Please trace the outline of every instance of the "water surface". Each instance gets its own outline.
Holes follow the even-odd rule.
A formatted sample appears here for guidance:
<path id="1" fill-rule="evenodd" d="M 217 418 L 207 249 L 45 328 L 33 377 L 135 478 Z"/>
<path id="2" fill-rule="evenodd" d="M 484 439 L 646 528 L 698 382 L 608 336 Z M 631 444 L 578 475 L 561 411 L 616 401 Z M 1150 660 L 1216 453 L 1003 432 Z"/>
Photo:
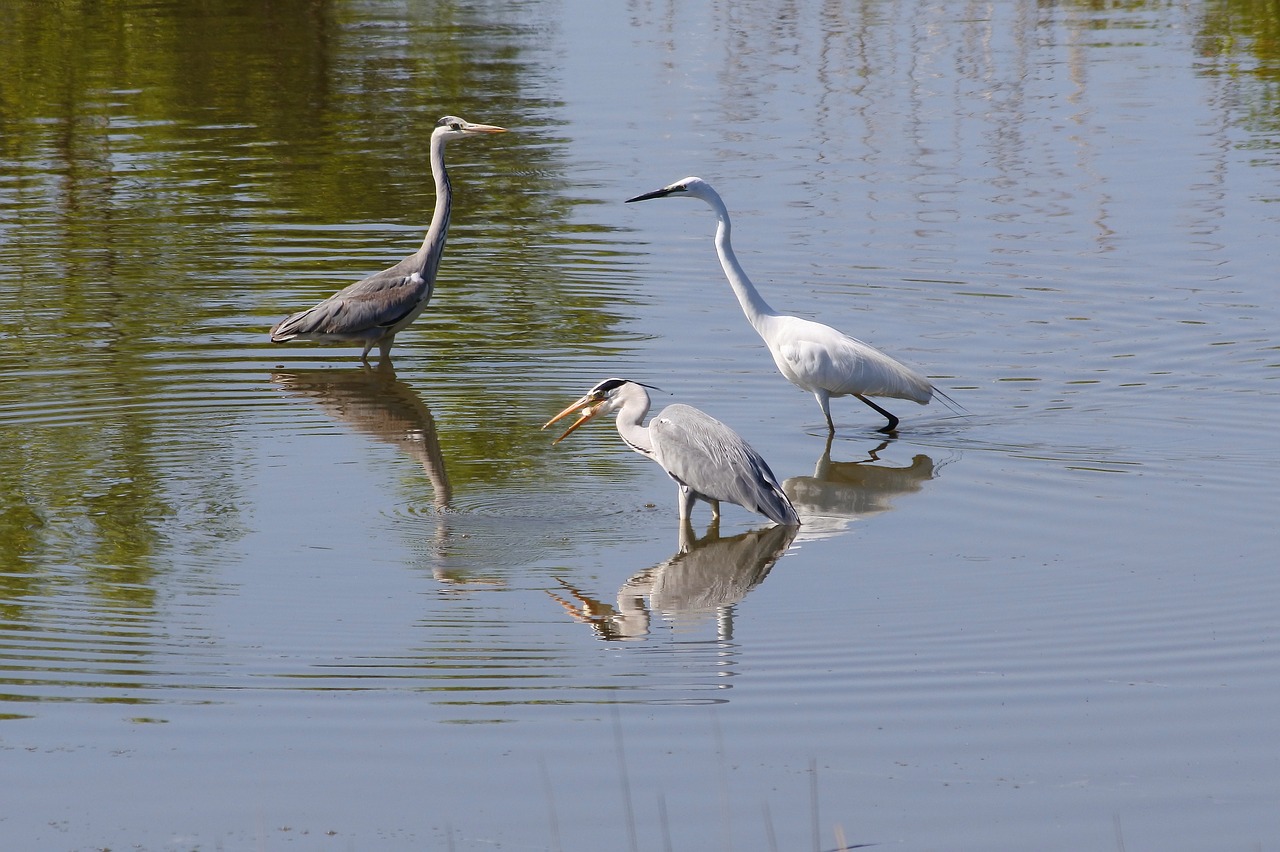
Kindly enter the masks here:
<path id="1" fill-rule="evenodd" d="M 309 3 L 103 3 L 87 9 L 18 2 L 0 18 L 0 762 L 2 835 L 29 849 L 584 849 L 605 842 L 630 848 L 833 849 L 847 842 L 906 849 L 1262 848 L 1280 835 L 1276 749 L 1276 443 L 1280 126 L 1273 16 L 1252 4 L 938 4 L 857 4 Z M 806 519 L 795 536 L 731 506 L 717 528 L 679 529 L 673 485 L 602 423 L 553 448 L 540 423 L 610 374 L 643 380 L 734 425 L 769 459 Z M 831 323 L 917 366 L 967 411 L 894 403 L 904 425 L 888 440 L 865 405 L 837 399 L 833 440 L 813 399 L 781 380 L 725 284 L 710 243 L 715 219 L 697 202 L 620 203 L 691 173 L 713 182 L 731 207 L 739 259 L 776 308 Z M 433 203 L 424 143 L 443 113 L 510 127 L 513 133 L 449 147 L 456 208 L 433 307 L 397 340 L 394 371 L 364 370 L 356 348 L 267 343 L 270 324 L 416 249 Z"/>

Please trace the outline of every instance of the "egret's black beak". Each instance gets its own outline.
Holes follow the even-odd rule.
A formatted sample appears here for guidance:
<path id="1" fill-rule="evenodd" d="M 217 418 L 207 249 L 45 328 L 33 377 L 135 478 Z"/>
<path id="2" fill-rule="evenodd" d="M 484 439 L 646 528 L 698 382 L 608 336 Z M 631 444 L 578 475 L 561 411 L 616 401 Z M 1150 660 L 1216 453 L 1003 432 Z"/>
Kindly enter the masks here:
<path id="1" fill-rule="evenodd" d="M 625 203 L 628 203 L 665 197 L 677 191 L 684 191 L 684 187 L 680 186 L 668 186 L 657 190 L 646 193 L 627 199 Z"/>

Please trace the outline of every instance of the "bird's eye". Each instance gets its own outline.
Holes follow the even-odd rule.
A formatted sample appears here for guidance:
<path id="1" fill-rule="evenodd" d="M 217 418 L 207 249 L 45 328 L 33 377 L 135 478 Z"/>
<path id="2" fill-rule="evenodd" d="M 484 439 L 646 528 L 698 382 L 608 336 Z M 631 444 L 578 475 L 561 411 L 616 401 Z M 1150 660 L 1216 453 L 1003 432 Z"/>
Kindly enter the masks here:
<path id="1" fill-rule="evenodd" d="M 453 131 L 460 131 L 462 128 L 460 123 L 454 122 L 450 126 Z"/>

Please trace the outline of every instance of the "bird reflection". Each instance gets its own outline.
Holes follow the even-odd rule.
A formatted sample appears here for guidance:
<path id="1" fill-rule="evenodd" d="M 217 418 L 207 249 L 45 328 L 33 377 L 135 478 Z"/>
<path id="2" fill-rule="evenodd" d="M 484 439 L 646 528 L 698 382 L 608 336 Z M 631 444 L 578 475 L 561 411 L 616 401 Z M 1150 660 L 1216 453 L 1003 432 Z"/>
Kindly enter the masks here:
<path id="1" fill-rule="evenodd" d="M 433 505 L 440 514 L 431 545 L 434 578 L 455 588 L 501 585 L 499 581 L 443 567 L 450 535 L 447 510 L 452 498 L 452 491 L 432 414 L 424 401 L 413 388 L 398 378 L 390 365 L 380 365 L 378 369 L 276 371 L 271 377 L 280 387 L 311 402 L 327 415 L 364 435 L 397 447 L 422 467 L 433 488 Z"/>
<path id="2" fill-rule="evenodd" d="M 563 594 L 547 591 L 575 621 L 590 625 L 598 637 L 605 640 L 639 639 L 649 634 L 652 615 L 655 611 L 675 623 L 695 623 L 713 614 L 717 625 L 717 638 L 723 642 L 732 639 L 734 606 L 763 581 L 776 561 L 786 552 L 797 532 L 798 527 L 773 525 L 722 539 L 717 523 L 712 522 L 705 536 L 697 539 L 689 522 L 681 523 L 679 552 L 657 565 L 634 575 L 623 584 L 616 595 L 616 605 L 603 602 L 560 578 Z"/>
<path id="3" fill-rule="evenodd" d="M 885 440 L 869 451 L 864 460 L 835 462 L 831 458 L 832 439 L 828 437 L 823 454 L 816 464 L 813 476 L 790 477 L 783 482 L 783 488 L 804 520 L 804 534 L 806 538 L 818 538 L 833 535 L 845 529 L 855 519 L 887 511 L 893 508 L 893 499 L 902 494 L 916 493 L 922 489 L 925 482 L 934 478 L 939 466 L 926 454 L 916 454 L 907 467 L 891 467 L 879 464 L 879 453 L 892 442 Z"/>
<path id="4" fill-rule="evenodd" d="M 295 395 L 308 399 L 327 415 L 365 435 L 397 447 L 421 465 L 433 487 L 435 507 L 440 511 L 448 508 L 452 493 L 431 412 L 417 392 L 398 378 L 392 369 L 316 370 L 280 371 L 273 373 L 272 380 Z"/>

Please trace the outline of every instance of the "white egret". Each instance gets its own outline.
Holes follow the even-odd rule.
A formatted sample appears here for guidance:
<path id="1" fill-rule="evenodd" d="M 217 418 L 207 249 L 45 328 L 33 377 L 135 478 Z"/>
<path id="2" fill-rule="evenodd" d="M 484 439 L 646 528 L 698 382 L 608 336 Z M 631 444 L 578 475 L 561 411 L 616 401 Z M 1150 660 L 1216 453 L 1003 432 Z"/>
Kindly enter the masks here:
<path id="1" fill-rule="evenodd" d="M 873 396 L 906 399 L 925 405 L 935 396 L 954 408 L 956 404 L 922 375 L 875 348 L 822 323 L 779 313 L 763 299 L 738 262 L 731 244 L 731 223 L 727 208 L 715 189 L 699 177 L 688 177 L 662 188 L 627 199 L 627 203 L 660 198 L 697 198 L 707 203 L 719 218 L 714 243 L 725 274 L 748 320 L 767 345 L 779 371 L 792 383 L 815 396 L 832 433 L 836 430 L 830 413 L 829 398 L 852 395 L 888 419 L 888 424 L 878 431 L 894 432 L 900 419 L 867 397 Z"/>

